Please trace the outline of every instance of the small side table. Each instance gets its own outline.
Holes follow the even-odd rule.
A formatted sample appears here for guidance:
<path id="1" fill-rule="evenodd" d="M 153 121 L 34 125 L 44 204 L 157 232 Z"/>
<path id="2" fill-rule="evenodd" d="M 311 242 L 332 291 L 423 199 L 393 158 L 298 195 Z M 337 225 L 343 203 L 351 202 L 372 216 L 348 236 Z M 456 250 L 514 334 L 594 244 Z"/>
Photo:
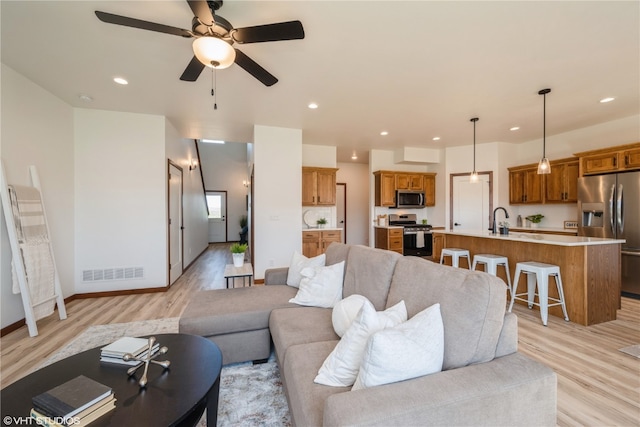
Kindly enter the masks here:
<path id="1" fill-rule="evenodd" d="M 251 263 L 245 262 L 242 267 L 236 267 L 232 264 L 226 264 L 224 272 L 224 276 L 226 280 L 226 284 L 227 290 L 229 287 L 229 279 L 233 279 L 232 280 L 233 287 L 235 287 L 235 278 L 243 278 L 243 288 L 246 283 L 246 278 L 249 278 L 249 286 L 253 285 L 252 284 L 253 270 Z"/>

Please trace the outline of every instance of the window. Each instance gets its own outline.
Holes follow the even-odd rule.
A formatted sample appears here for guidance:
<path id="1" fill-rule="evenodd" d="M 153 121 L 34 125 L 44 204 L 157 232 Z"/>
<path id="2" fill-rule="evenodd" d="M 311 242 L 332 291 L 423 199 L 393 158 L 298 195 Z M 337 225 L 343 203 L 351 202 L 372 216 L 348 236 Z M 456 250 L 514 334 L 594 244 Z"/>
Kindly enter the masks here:
<path id="1" fill-rule="evenodd" d="M 209 218 L 214 219 L 222 219 L 222 196 L 219 194 L 207 194 L 206 197 L 208 208 L 209 214 Z"/>

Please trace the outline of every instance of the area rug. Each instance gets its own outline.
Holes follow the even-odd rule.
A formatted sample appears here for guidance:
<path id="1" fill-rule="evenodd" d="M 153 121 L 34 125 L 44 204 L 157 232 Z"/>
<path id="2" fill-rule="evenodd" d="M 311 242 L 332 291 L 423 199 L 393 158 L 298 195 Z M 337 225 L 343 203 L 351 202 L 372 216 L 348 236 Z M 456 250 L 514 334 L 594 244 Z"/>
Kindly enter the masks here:
<path id="1" fill-rule="evenodd" d="M 218 426 L 291 426 L 288 406 L 282 388 L 278 366 L 273 356 L 266 363 L 254 365 L 250 362 L 224 366 L 221 373 L 218 420 Z M 43 367 L 69 356 L 95 347 L 108 344 L 123 336 L 137 336 L 178 332 L 178 318 L 165 318 L 167 319 L 149 320 L 125 323 L 91 326 L 47 359 L 39 368 Z M 205 417 L 203 417 L 198 426 L 206 426 Z"/>
<path id="2" fill-rule="evenodd" d="M 640 359 L 640 344 L 635 344 L 637 345 L 634 345 L 619 349 L 619 351 L 620 351 Z"/>

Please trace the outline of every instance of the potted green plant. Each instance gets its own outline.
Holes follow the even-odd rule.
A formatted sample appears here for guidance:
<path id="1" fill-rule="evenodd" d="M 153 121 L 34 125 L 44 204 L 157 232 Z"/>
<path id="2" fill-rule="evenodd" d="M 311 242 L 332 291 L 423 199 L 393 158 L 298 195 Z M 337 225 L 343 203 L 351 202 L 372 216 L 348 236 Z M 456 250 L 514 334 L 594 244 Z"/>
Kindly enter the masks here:
<path id="1" fill-rule="evenodd" d="M 245 252 L 246 252 L 248 245 L 235 242 L 231 245 L 230 250 L 232 254 L 233 261 L 234 267 L 242 267 L 244 263 Z"/>
<path id="2" fill-rule="evenodd" d="M 534 214 L 526 217 L 525 218 L 526 220 L 530 222 L 531 229 L 532 228 L 536 228 L 538 223 L 542 222 L 541 221 L 544 217 L 544 215 L 540 214 Z"/>
<path id="3" fill-rule="evenodd" d="M 326 218 L 319 218 L 317 221 L 318 228 L 325 228 L 328 222 Z"/>

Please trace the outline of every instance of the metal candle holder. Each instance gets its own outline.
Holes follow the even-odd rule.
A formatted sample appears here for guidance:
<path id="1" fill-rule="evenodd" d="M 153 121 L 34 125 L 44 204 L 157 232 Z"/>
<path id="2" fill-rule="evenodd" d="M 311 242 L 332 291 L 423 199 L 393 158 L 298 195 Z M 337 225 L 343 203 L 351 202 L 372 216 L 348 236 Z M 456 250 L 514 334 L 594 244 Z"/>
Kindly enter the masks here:
<path id="1" fill-rule="evenodd" d="M 158 361 L 154 360 L 158 355 L 165 354 L 169 349 L 165 346 L 160 348 L 157 353 L 153 354 L 152 350 L 156 341 L 156 337 L 148 337 L 148 347 L 146 351 L 142 353 L 142 357 L 138 356 L 134 356 L 130 353 L 123 354 L 123 361 L 139 361 L 144 363 L 128 369 L 127 372 L 128 376 L 132 376 L 140 367 L 144 365 L 144 371 L 142 376 L 138 383 L 141 388 L 145 388 L 147 384 L 147 375 L 149 364 L 152 363 L 162 366 L 164 369 L 168 369 L 170 365 L 170 360 Z"/>

